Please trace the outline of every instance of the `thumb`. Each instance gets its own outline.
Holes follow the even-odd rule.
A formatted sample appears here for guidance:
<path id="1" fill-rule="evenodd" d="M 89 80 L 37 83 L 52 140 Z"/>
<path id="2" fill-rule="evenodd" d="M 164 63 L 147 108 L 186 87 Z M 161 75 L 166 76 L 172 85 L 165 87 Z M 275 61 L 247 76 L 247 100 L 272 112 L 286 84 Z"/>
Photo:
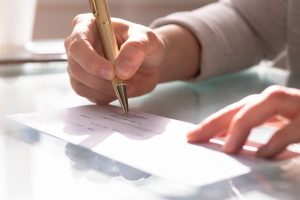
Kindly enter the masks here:
<path id="1" fill-rule="evenodd" d="M 131 78 L 139 69 L 145 60 L 148 43 L 148 41 L 143 39 L 133 38 L 129 38 L 121 47 L 121 48 L 115 63 L 115 72 L 117 77 L 123 80 L 127 80 Z"/>

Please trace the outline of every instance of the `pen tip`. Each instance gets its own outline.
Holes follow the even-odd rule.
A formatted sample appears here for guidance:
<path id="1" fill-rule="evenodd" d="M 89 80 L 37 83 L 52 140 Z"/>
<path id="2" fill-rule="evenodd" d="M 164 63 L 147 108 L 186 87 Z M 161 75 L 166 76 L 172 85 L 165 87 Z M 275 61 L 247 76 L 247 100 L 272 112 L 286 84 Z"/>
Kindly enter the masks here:
<path id="1" fill-rule="evenodd" d="M 129 112 L 128 104 L 127 89 L 127 85 L 123 83 L 121 83 L 116 85 L 115 84 L 114 89 L 118 99 L 125 114 Z"/>

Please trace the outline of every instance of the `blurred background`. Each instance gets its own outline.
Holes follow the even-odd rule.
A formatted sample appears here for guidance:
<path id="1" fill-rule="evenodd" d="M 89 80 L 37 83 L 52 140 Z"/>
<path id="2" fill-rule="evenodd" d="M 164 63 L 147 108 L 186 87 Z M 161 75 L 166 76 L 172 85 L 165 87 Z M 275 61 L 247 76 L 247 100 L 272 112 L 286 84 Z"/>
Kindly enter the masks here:
<path id="1" fill-rule="evenodd" d="M 56 39 L 65 38 L 71 31 L 71 21 L 77 14 L 82 13 L 90 12 L 88 0 L 38 0 L 35 21 L 33 40 L 44 39 Z M 203 5 L 216 1 L 214 0 L 109 0 L 109 4 L 112 17 L 117 17 L 126 19 L 141 24 L 147 25 L 156 18 L 178 11 L 191 10 Z"/>

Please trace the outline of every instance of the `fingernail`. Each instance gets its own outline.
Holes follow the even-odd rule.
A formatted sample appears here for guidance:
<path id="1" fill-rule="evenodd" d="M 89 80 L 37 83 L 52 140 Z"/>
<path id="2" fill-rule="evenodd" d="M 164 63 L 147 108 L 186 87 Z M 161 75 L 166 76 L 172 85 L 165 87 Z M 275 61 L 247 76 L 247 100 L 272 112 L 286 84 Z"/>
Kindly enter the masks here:
<path id="1" fill-rule="evenodd" d="M 100 73 L 102 78 L 107 80 L 111 80 L 115 77 L 114 76 L 111 70 L 107 69 L 101 69 Z"/>
<path id="2" fill-rule="evenodd" d="M 197 140 L 197 134 L 196 134 L 192 132 L 191 132 L 187 134 L 187 138 L 188 142 L 196 142 Z"/>
<path id="3" fill-rule="evenodd" d="M 233 152 L 233 149 L 229 146 L 226 144 L 226 141 L 222 148 L 223 150 L 223 152 L 230 154 Z"/>
<path id="4" fill-rule="evenodd" d="M 259 150 L 258 150 L 256 155 L 258 156 L 256 157 L 264 158 L 268 157 L 270 155 L 270 151 L 271 149 L 267 146 L 261 146 L 263 147 L 259 148 Z"/>
<path id="5" fill-rule="evenodd" d="M 116 67 L 116 71 L 117 75 L 121 77 L 122 78 L 126 78 L 130 76 L 132 72 L 132 65 L 129 64 L 125 62 L 121 62 L 119 63 L 118 63 Z"/>
<path id="6" fill-rule="evenodd" d="M 236 151 L 237 151 L 235 146 L 234 145 L 230 143 L 229 136 L 227 136 L 225 140 L 225 143 L 222 148 L 223 150 L 223 152 L 230 154 L 236 153 Z"/>
<path id="7" fill-rule="evenodd" d="M 202 141 L 203 138 L 201 134 L 202 134 L 201 130 L 199 129 L 201 128 L 194 130 L 190 131 L 187 135 L 187 138 L 188 142 L 198 142 Z"/>

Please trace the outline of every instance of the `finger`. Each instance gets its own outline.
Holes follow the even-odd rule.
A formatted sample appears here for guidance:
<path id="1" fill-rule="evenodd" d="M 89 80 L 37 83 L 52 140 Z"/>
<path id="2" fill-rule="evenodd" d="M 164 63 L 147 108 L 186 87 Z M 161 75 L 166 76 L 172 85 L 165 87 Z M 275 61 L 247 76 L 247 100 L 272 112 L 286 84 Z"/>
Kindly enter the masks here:
<path id="1" fill-rule="evenodd" d="M 93 89 L 107 96 L 114 96 L 114 92 L 113 89 L 111 82 L 91 75 L 87 72 L 77 63 L 72 59 L 72 58 L 68 60 L 69 65 L 68 68 L 68 72 L 70 76 L 88 87 Z"/>
<path id="2" fill-rule="evenodd" d="M 126 41 L 122 46 L 115 64 L 116 66 L 115 70 L 116 76 L 120 78 L 120 79 L 127 80 L 131 78 L 138 70 L 143 63 L 145 59 L 146 52 L 146 48 L 147 44 L 144 43 L 146 42 L 140 41 Z"/>
<path id="3" fill-rule="evenodd" d="M 211 138 L 217 135 L 227 132 L 228 129 L 231 121 L 233 117 L 246 103 L 250 101 L 254 98 L 256 97 L 256 95 L 252 95 L 243 99 L 238 102 L 224 108 L 204 120 L 197 128 L 193 130 L 188 133 L 187 138 L 189 142 L 206 142 Z"/>
<path id="4" fill-rule="evenodd" d="M 260 125 L 271 117 L 275 115 L 281 115 L 288 118 L 293 118 L 299 112 L 300 108 L 300 104 L 299 102 L 300 98 L 299 91 L 292 89 L 285 88 L 276 86 L 277 87 L 272 87 L 266 90 L 262 93 L 260 98 L 255 99 L 255 101 L 243 107 L 233 118 L 229 128 L 229 132 L 227 140 L 224 146 L 224 151 L 228 153 L 235 153 L 239 151 L 245 142 L 250 133 L 251 129 L 255 127 Z"/>
<path id="5" fill-rule="evenodd" d="M 75 18 L 73 22 L 73 30 L 71 36 L 74 36 L 79 35 L 85 39 L 90 42 L 100 55 L 103 55 L 101 44 L 100 40 L 99 39 L 98 29 L 93 14 L 89 13 L 87 14 L 81 14 L 76 17 Z M 97 48 L 100 47 L 99 49 Z"/>
<path id="6" fill-rule="evenodd" d="M 66 38 L 64 43 L 67 54 L 69 53 L 69 49 L 71 44 L 76 37 L 81 37 L 90 42 L 91 44 L 100 43 L 98 38 L 97 35 L 97 31 L 96 26 L 94 21 L 94 17 L 90 14 L 82 14 L 78 15 L 74 18 L 72 23 L 73 29 L 71 35 Z"/>
<path id="7" fill-rule="evenodd" d="M 290 123 L 280 130 L 271 138 L 269 142 L 258 150 L 257 155 L 258 157 L 267 158 L 271 158 L 286 149 L 286 148 L 289 144 L 296 143 L 300 142 L 300 136 L 299 132 L 300 128 L 300 115 Z"/>
<path id="8" fill-rule="evenodd" d="M 285 126 L 290 123 L 290 119 L 287 118 L 279 115 L 275 115 L 277 116 L 274 116 L 267 120 L 264 124 L 265 125 L 271 127 L 277 128 L 280 129 L 284 127 Z"/>
<path id="9" fill-rule="evenodd" d="M 115 98 L 111 96 L 107 96 L 95 90 L 90 88 L 78 81 L 71 77 L 70 79 L 71 85 L 74 91 L 80 96 L 84 97 L 88 99 L 90 99 L 97 103 L 102 105 L 107 104 L 114 100 L 115 100 Z"/>
<path id="10" fill-rule="evenodd" d="M 97 28 L 95 23 L 94 18 L 91 14 L 82 14 L 74 18 L 73 23 L 74 27 L 71 35 L 65 41 L 65 47 L 69 58 L 71 57 L 77 61 L 80 65 L 86 69 L 86 71 L 93 75 L 106 79 L 111 80 L 114 78 L 114 74 L 112 66 L 108 61 L 103 58 L 101 45 L 100 41 L 98 37 Z"/>
<path id="11" fill-rule="evenodd" d="M 114 73 L 112 64 L 107 60 L 96 52 L 96 51 L 89 42 L 80 36 L 76 35 L 78 36 L 74 36 L 73 40 L 70 45 L 69 48 L 69 57 L 71 57 L 91 75 L 103 78 L 107 80 L 112 80 L 114 77 Z"/>
<path id="12" fill-rule="evenodd" d="M 126 80 L 130 79 L 140 68 L 145 61 L 146 57 L 150 59 L 157 49 L 157 44 L 159 40 L 158 36 L 150 29 L 147 30 L 145 27 L 141 27 L 137 25 L 132 25 L 126 32 L 127 34 L 122 37 L 126 39 L 121 48 L 119 54 L 116 61 L 116 75 L 120 78 Z M 158 62 L 154 58 L 151 62 Z"/>
<path id="13" fill-rule="evenodd" d="M 82 14 L 78 14 L 77 17 L 76 15 L 72 21 L 72 25 L 74 28 L 77 24 L 86 22 L 87 21 L 91 21 L 89 20 L 93 19 L 93 14 L 91 13 L 84 13 Z"/>
<path id="14" fill-rule="evenodd" d="M 144 68 L 143 71 L 139 72 L 139 74 L 138 76 L 134 76 L 127 81 L 126 82 L 128 86 L 128 96 L 131 97 L 143 95 L 143 94 L 151 92 L 156 86 L 159 80 L 159 76 L 155 76 L 159 74 L 159 72 L 155 70 L 157 69 L 149 70 Z M 152 78 L 147 78 L 150 77 Z"/>
<path id="15" fill-rule="evenodd" d="M 283 171 L 282 177 L 291 180 L 299 181 L 300 179 L 300 161 L 299 156 L 298 158 L 292 159 L 288 162 L 281 166 L 281 167 Z"/>

